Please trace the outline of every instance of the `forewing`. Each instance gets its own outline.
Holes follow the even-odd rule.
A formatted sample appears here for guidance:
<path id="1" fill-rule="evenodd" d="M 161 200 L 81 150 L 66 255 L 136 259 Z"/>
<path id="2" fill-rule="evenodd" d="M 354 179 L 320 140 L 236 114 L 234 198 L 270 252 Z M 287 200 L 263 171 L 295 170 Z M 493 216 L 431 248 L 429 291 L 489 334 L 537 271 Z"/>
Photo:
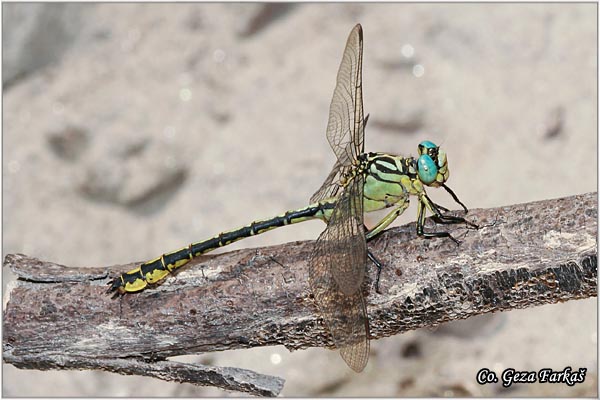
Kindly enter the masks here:
<path id="1" fill-rule="evenodd" d="M 359 155 L 364 152 L 364 117 L 362 95 L 362 26 L 358 23 L 353 29 L 348 37 L 341 63 L 338 72 L 333 97 L 330 105 L 329 116 L 326 135 L 331 147 L 336 155 L 337 160 L 329 175 L 323 184 L 311 198 L 311 203 L 317 202 L 326 198 L 336 197 L 340 188 L 339 180 L 350 168 Z"/>
<path id="2" fill-rule="evenodd" d="M 319 237 L 315 245 L 315 250 L 310 260 L 309 281 L 316 303 L 337 347 L 346 363 L 354 370 L 361 371 L 367 363 L 369 347 L 368 334 L 368 321 L 362 291 L 362 287 L 366 265 L 366 244 L 362 214 L 362 189 L 364 181 L 362 175 L 354 178 L 341 195 L 325 230 Z"/>
<path id="3" fill-rule="evenodd" d="M 343 167 L 337 160 L 331 171 L 326 179 L 319 189 L 314 193 L 310 199 L 310 203 L 315 203 L 327 198 L 332 198 L 337 196 L 342 186 L 340 185 L 339 181 L 341 177 L 351 168 L 349 167 Z"/>
<path id="4" fill-rule="evenodd" d="M 342 60 L 337 75 L 336 85 L 330 107 L 327 131 L 327 137 L 340 165 L 351 165 L 358 155 L 364 152 L 364 136 L 362 88 L 362 26 L 358 23 L 353 29 L 348 37 Z"/>

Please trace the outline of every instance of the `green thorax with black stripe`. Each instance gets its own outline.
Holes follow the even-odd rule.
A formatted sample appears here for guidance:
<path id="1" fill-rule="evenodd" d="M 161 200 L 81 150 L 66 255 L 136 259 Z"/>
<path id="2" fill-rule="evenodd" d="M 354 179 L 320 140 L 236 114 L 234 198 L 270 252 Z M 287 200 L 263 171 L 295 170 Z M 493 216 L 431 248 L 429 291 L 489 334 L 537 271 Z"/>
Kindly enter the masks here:
<path id="1" fill-rule="evenodd" d="M 364 212 L 369 212 L 407 203 L 410 195 L 418 196 L 423 190 L 423 185 L 420 181 L 417 172 L 417 162 L 415 158 L 411 157 L 403 157 L 382 153 L 367 153 L 361 155 L 359 158 L 364 166 L 365 174 L 365 180 L 363 192 L 364 202 Z"/>

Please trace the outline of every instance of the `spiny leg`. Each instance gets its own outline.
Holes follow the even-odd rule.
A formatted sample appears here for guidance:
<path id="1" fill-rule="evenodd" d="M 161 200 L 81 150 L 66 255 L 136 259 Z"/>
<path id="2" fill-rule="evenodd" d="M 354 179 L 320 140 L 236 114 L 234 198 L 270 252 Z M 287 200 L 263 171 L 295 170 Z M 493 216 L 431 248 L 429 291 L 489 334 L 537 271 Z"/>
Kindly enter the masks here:
<path id="1" fill-rule="evenodd" d="M 378 223 L 375 227 L 370 230 L 367 230 L 366 235 L 366 240 L 369 241 L 378 235 L 382 232 L 398 217 L 408 208 L 409 204 L 408 199 L 400 205 L 395 208 L 382 219 Z"/>
<path id="2" fill-rule="evenodd" d="M 429 204 L 426 195 L 423 195 L 419 200 L 418 208 L 417 227 L 417 235 L 427 238 L 443 237 L 447 237 L 454 241 L 457 245 L 461 243 L 447 232 L 424 232 L 424 222 L 426 214 L 425 212 L 426 208 L 430 208 L 434 213 L 437 211 L 441 217 L 442 214 L 438 210 L 434 211 Z"/>
<path id="3" fill-rule="evenodd" d="M 369 231 L 365 225 L 366 237 L 367 242 L 371 240 L 380 234 L 399 216 L 407 209 L 409 205 L 409 201 L 407 200 L 403 203 L 395 208 L 382 219 L 373 229 L 370 230 Z M 377 273 L 375 285 L 376 292 L 380 294 L 381 293 L 379 288 L 380 276 L 383 266 L 383 264 L 372 254 L 367 247 L 367 255 L 368 257 L 377 269 Z"/>
<path id="4" fill-rule="evenodd" d="M 454 224 L 463 223 L 478 230 L 479 226 L 471 222 L 462 217 L 444 214 L 443 215 L 442 211 L 448 212 L 449 210 L 442 206 L 435 203 L 424 193 L 423 195 L 426 199 L 428 203 L 428 208 L 433 212 L 432 220 L 437 223 L 444 224 Z M 459 202 L 459 204 L 463 204 Z"/>
<path id="5" fill-rule="evenodd" d="M 440 218 L 436 215 L 434 215 L 433 220 L 438 223 L 446 224 L 450 223 L 459 223 L 463 222 L 472 227 L 479 230 L 479 226 L 463 218 L 448 216 L 445 215 L 444 218 Z M 452 196 L 453 200 L 463 208 L 466 214 L 470 210 L 460 201 L 458 197 L 444 182 L 441 186 Z M 429 202 L 435 207 L 445 212 L 450 212 L 447 208 L 436 204 L 428 198 Z"/>
<path id="6" fill-rule="evenodd" d="M 448 186 L 443 183 L 441 185 L 452 197 L 455 201 L 457 203 L 462 206 L 466 214 L 467 212 L 468 214 L 468 210 L 466 206 L 459 200 L 457 196 Z M 445 211 L 450 211 L 447 209 L 445 209 Z"/>
<path id="7" fill-rule="evenodd" d="M 436 222 L 444 224 L 453 224 L 464 223 L 473 227 L 478 228 L 478 226 L 461 217 L 445 215 L 441 212 L 440 207 L 436 204 L 423 192 L 419 199 L 417 225 L 417 234 L 425 238 L 438 238 L 443 237 L 450 238 L 458 245 L 461 243 L 448 232 L 424 232 L 424 225 L 426 214 L 426 210 L 429 209 L 433 215 L 432 219 Z"/>
<path id="8" fill-rule="evenodd" d="M 380 277 L 383 266 L 381 262 L 372 254 L 370 250 L 367 249 L 367 255 L 368 257 L 375 266 L 377 269 L 377 273 L 375 285 L 376 293 L 381 294 L 379 287 L 379 285 Z"/>

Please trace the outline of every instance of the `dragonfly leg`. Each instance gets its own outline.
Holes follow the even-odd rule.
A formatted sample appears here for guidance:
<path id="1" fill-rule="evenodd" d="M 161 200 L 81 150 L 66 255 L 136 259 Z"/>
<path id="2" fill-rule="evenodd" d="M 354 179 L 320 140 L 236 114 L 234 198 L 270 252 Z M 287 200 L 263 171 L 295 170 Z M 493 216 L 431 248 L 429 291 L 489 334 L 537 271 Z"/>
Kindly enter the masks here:
<path id="1" fill-rule="evenodd" d="M 432 218 L 436 223 L 445 224 L 454 224 L 463 223 L 478 230 L 479 226 L 471 222 L 462 217 L 443 214 L 441 210 L 448 212 L 449 210 L 433 202 L 427 195 L 428 194 L 423 194 L 423 196 L 426 200 L 426 206 L 430 209 L 433 214 Z"/>
<path id="2" fill-rule="evenodd" d="M 380 276 L 382 269 L 383 266 L 381 262 L 372 254 L 370 250 L 367 249 L 367 255 L 368 257 L 373 263 L 377 269 L 377 273 L 375 285 L 376 293 L 381 294 L 379 287 Z"/>
<path id="3" fill-rule="evenodd" d="M 366 235 L 366 240 L 369 241 L 378 235 L 382 232 L 399 216 L 407 209 L 409 205 L 408 198 L 404 203 L 400 205 L 395 208 L 389 213 L 373 228 L 371 230 L 367 230 Z"/>
<path id="4" fill-rule="evenodd" d="M 395 208 L 382 219 L 373 229 L 370 230 L 369 231 L 365 225 L 366 239 L 368 242 L 380 234 L 399 216 L 408 208 L 409 204 L 408 200 L 402 204 Z M 367 256 L 373 263 L 377 269 L 377 273 L 375 287 L 377 293 L 381 294 L 379 287 L 380 276 L 383 265 L 371 252 L 371 251 L 367 249 Z"/>
<path id="5" fill-rule="evenodd" d="M 459 200 L 457 196 L 449 187 L 444 184 L 440 185 L 450 194 L 455 201 L 457 203 L 462 206 L 466 214 L 467 212 L 468 214 L 468 210 L 466 206 Z M 448 211 L 447 209 L 444 211 Z"/>
<path id="6" fill-rule="evenodd" d="M 434 215 L 434 220 L 447 224 L 467 222 L 464 218 L 444 215 L 436 204 L 432 202 L 424 192 L 419 198 L 417 224 L 417 235 L 427 238 L 446 237 L 451 239 L 458 245 L 461 243 L 448 232 L 424 232 L 424 223 L 426 215 L 426 209 L 429 209 Z"/>

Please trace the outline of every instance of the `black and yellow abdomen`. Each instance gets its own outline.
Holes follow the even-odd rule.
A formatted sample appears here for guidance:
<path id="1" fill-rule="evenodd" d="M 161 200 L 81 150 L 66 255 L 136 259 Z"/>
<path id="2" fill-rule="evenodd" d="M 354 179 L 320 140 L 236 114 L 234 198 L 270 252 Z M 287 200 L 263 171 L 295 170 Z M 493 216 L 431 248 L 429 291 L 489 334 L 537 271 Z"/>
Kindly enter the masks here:
<path id="1" fill-rule="evenodd" d="M 136 292 L 141 291 L 151 284 L 155 284 L 162 280 L 174 270 L 183 266 L 196 257 L 245 238 L 263 233 L 276 228 L 312 219 L 321 219 L 327 221 L 335 205 L 335 200 L 325 200 L 301 209 L 286 212 L 270 219 L 254 221 L 250 224 L 234 230 L 223 232 L 209 239 L 197 243 L 193 243 L 186 247 L 172 252 L 163 254 L 162 256 L 142 264 L 138 267 L 115 278 L 110 282 L 110 291 L 117 291 L 121 293 Z"/>

